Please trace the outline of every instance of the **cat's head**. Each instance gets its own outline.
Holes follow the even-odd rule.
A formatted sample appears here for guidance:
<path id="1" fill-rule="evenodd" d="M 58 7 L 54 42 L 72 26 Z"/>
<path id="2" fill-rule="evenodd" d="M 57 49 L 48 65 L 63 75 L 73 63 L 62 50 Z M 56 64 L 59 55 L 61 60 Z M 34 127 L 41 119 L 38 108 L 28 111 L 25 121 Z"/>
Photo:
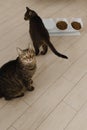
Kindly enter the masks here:
<path id="1" fill-rule="evenodd" d="M 36 64 L 36 58 L 35 53 L 33 49 L 29 48 L 25 50 L 23 50 L 19 48 L 17 48 L 18 55 L 19 59 L 21 62 L 22 63 L 25 65 L 30 65 L 28 64 L 32 65 L 30 64 Z"/>
<path id="2" fill-rule="evenodd" d="M 29 20 L 37 15 L 35 11 L 30 9 L 27 7 L 26 6 L 26 11 L 24 15 L 24 20 Z"/>

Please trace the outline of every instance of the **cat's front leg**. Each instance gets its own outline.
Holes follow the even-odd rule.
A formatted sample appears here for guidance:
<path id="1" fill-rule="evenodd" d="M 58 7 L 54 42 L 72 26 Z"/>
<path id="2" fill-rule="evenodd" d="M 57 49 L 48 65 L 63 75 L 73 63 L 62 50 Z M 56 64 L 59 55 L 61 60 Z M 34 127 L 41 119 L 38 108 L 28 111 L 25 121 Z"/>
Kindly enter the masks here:
<path id="1" fill-rule="evenodd" d="M 32 87 L 33 80 L 31 79 L 28 81 L 24 81 L 24 84 L 27 90 L 29 91 L 33 91 L 34 89 L 33 85 Z"/>
<path id="2" fill-rule="evenodd" d="M 28 91 L 33 91 L 34 89 L 33 85 L 32 87 L 33 81 L 31 78 L 28 83 L 28 88 L 27 86 Z"/>
<path id="3" fill-rule="evenodd" d="M 35 54 L 38 55 L 39 53 L 39 49 L 37 45 L 35 45 L 37 44 L 33 42 L 34 47 L 35 51 Z"/>

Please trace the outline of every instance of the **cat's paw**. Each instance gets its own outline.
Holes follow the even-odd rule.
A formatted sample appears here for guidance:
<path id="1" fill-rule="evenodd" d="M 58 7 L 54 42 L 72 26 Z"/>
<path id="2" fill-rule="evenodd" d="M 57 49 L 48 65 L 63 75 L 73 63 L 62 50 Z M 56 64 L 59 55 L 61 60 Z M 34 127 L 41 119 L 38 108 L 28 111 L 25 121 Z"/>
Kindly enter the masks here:
<path id="1" fill-rule="evenodd" d="M 33 86 L 29 86 L 31 87 L 28 87 L 28 91 L 33 91 L 35 88 Z"/>
<path id="2" fill-rule="evenodd" d="M 48 52 L 42 51 L 40 51 L 42 52 L 39 54 L 44 55 Z"/>

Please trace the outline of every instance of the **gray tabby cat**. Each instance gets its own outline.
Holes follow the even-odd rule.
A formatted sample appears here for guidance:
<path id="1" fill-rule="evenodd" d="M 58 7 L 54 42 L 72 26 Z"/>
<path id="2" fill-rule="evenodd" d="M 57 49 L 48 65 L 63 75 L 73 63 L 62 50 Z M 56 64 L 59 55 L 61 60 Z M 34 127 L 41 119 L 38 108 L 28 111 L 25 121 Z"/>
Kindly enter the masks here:
<path id="1" fill-rule="evenodd" d="M 22 50 L 19 48 L 16 50 L 18 51 L 18 55 L 19 55 L 16 60 L 9 61 L 9 62 L 3 65 L 0 69 L 0 97 L 4 97 L 7 100 L 11 100 L 11 99 L 24 96 L 24 92 L 27 90 L 29 91 L 33 91 L 34 89 L 33 85 L 32 87 L 33 80 L 32 82 L 32 77 L 34 74 L 36 70 L 36 61 L 35 54 L 33 50 L 33 49 Z"/>

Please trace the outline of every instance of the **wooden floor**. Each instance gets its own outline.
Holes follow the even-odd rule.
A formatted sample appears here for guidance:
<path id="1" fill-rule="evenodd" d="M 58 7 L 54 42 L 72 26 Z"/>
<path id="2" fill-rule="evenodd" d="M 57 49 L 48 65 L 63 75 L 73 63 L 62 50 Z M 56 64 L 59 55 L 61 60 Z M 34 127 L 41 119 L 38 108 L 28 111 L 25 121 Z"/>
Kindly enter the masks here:
<path id="1" fill-rule="evenodd" d="M 0 130 L 87 130 L 87 1 L 85 0 L 11 0 L 5 1 L 7 0 L 1 0 L 0 3 L 0 65 L 1 67 L 4 63 L 17 57 L 16 47 L 19 47 L 23 49 L 28 47 L 28 43 L 32 43 L 28 33 L 28 22 L 25 22 L 23 18 L 24 17 L 25 7 L 28 6 L 33 9 L 36 10 L 39 15 L 43 18 L 48 18 L 67 17 L 65 18 L 80 17 L 83 21 L 84 27 L 81 31 L 81 36 L 65 36 L 51 37 L 51 40 L 56 48 L 58 50 L 62 53 L 67 55 L 69 58 L 69 60 L 62 59 L 57 57 L 50 51 L 44 56 L 37 56 L 37 67 L 38 65 L 37 71 L 33 79 L 34 81 L 35 91 L 31 92 L 32 93 L 27 92 L 23 98 L 16 99 L 11 101 L 5 101 L 4 99 L 0 99 Z"/>

